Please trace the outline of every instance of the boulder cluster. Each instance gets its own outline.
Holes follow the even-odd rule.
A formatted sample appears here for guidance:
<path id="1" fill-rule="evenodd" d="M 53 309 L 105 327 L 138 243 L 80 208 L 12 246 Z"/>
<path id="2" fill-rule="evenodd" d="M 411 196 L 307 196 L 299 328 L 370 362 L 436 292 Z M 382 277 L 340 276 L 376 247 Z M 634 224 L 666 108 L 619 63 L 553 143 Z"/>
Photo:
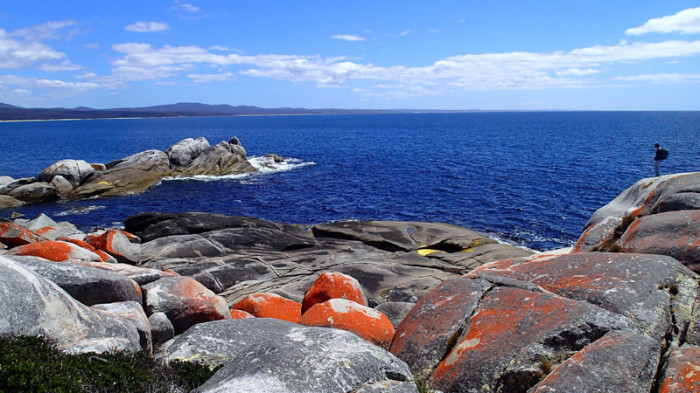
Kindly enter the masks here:
<path id="1" fill-rule="evenodd" d="M 215 175 L 249 173 L 256 170 L 247 159 L 246 151 L 235 136 L 228 142 L 223 141 L 212 147 L 204 137 L 195 138 L 187 138 L 169 147 L 165 152 L 157 150 L 147 150 L 106 164 L 94 163 L 90 164 L 83 160 L 67 159 L 58 161 L 44 170 L 36 177 L 14 179 L 8 176 L 0 176 L 0 209 L 18 207 L 28 203 L 36 203 L 52 201 L 58 199 L 67 199 L 132 194 L 142 192 L 153 186 L 166 177 L 181 177 L 197 175 Z"/>
<path id="2" fill-rule="evenodd" d="M 574 248 L 538 253 L 504 244 L 467 229 L 441 223 L 369 221 L 336 222 L 305 227 L 245 217 L 198 213 L 144 213 L 125 219 L 124 228 L 83 233 L 69 223 L 58 223 L 43 214 L 31 220 L 0 221 L 0 335 L 43 335 L 68 353 L 147 351 L 163 362 L 186 361 L 221 367 L 198 391 L 207 392 L 417 392 L 419 388 L 441 392 L 700 392 L 700 216 L 700 172 L 641 180 L 594 214 Z"/>

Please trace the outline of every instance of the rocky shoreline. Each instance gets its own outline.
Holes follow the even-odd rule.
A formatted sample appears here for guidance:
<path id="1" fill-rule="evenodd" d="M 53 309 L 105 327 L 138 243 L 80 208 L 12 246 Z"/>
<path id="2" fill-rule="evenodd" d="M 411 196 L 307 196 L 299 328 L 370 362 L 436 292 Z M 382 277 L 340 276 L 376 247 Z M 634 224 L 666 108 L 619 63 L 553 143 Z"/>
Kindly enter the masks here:
<path id="1" fill-rule="evenodd" d="M 374 221 L 325 223 L 304 227 L 251 218 L 194 212 L 176 214 L 144 213 L 125 219 L 124 228 L 84 233 L 69 223 L 57 223 L 48 216 L 0 221 L 0 314 L 0 336 L 39 335 L 49 338 L 68 353 L 146 351 L 162 361 L 183 360 L 221 367 L 197 392 L 416 392 L 418 385 L 445 392 L 698 392 L 700 381 L 700 172 L 642 179 L 593 215 L 574 249 L 539 254 L 501 243 L 468 229 L 440 223 Z M 91 175 L 65 195 L 82 195 L 107 177 Z M 194 172 L 193 162 L 211 162 L 204 158 L 174 160 L 167 153 L 169 172 L 174 164 Z M 114 186 L 98 195 L 127 188 Z M 180 145 L 185 152 L 196 140 Z"/>

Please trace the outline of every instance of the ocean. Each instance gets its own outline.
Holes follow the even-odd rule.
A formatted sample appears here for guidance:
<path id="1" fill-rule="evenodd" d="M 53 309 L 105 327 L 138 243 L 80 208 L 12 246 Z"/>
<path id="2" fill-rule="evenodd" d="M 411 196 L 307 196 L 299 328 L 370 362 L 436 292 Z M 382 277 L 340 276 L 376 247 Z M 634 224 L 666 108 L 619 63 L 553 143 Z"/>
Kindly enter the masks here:
<path id="1" fill-rule="evenodd" d="M 72 222 L 82 229 L 119 226 L 128 216 L 145 211 L 179 212 L 196 211 L 252 216 L 273 221 L 305 225 L 342 220 L 390 220 L 442 222 L 466 227 L 517 245 L 537 250 L 547 250 L 574 245 L 590 215 L 639 179 L 653 176 L 654 142 L 671 151 L 661 174 L 700 171 L 700 112 L 476 112 L 472 113 L 217 117 L 16 122 L 0 122 L 0 174 L 16 178 L 35 176 L 54 162 L 68 158 L 105 163 L 148 149 L 164 149 L 186 137 L 206 137 L 212 145 L 237 135 L 252 161 L 264 170 L 252 175 L 166 180 L 142 195 L 58 202 L 0 211 L 0 217 L 8 217 L 13 210 L 31 218 L 43 212 L 55 219 Z M 290 159 L 287 163 L 269 169 L 261 165 L 266 153 L 274 153 Z"/>

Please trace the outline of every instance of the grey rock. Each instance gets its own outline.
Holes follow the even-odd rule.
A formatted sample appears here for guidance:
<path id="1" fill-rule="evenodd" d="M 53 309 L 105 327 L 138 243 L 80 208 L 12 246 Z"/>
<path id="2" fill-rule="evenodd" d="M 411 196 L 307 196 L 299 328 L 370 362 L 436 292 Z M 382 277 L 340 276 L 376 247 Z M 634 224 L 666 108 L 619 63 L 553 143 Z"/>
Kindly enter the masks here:
<path id="1" fill-rule="evenodd" d="M 74 189 L 68 196 L 72 198 L 96 196 L 108 196 L 140 193 L 157 184 L 165 176 L 170 172 L 168 157 L 164 152 L 156 150 L 147 150 L 107 164 L 105 171 L 95 173 L 90 179 Z"/>
<path id="2" fill-rule="evenodd" d="M 175 276 L 176 274 L 165 272 L 161 270 L 134 266 L 133 265 L 117 263 L 115 259 L 114 263 L 90 262 L 74 262 L 74 263 L 115 273 L 131 279 L 141 286 L 158 280 L 162 278 Z"/>
<path id="3" fill-rule="evenodd" d="M 124 276 L 99 269 L 70 263 L 57 263 L 34 257 L 12 256 L 6 256 L 19 263 L 24 267 L 31 270 L 58 285 L 75 299 L 88 306 L 103 303 L 130 301 L 138 302 L 139 306 L 142 302 L 142 291 L 138 284 L 132 280 Z"/>
<path id="4" fill-rule="evenodd" d="M 168 155 L 171 165 L 174 167 L 186 167 L 192 163 L 192 161 L 204 152 L 212 147 L 211 146 L 205 137 L 200 137 L 195 139 L 189 138 L 184 139 L 169 147 L 164 153 Z"/>
<path id="5" fill-rule="evenodd" d="M 82 239 L 84 238 L 85 234 L 74 225 L 68 222 L 56 222 L 48 216 L 42 213 L 30 220 L 22 219 L 18 219 L 14 221 L 15 224 L 20 225 L 34 232 L 40 231 L 43 237 L 50 240 L 55 240 L 59 237 L 63 236 L 71 238 Z"/>
<path id="6" fill-rule="evenodd" d="M 95 169 L 83 160 L 66 159 L 58 161 L 47 168 L 39 174 L 39 180 L 48 183 L 50 183 L 55 176 L 61 176 L 71 184 L 73 188 L 83 183 L 84 181 L 95 173 Z"/>
<path id="7" fill-rule="evenodd" d="M 19 207 L 23 206 L 26 203 L 9 196 L 5 195 L 0 195 L 0 209 L 13 208 Z"/>
<path id="8" fill-rule="evenodd" d="M 72 184 L 61 175 L 55 175 L 49 183 L 57 192 L 59 196 L 67 195 L 74 189 L 74 185 Z"/>
<path id="9" fill-rule="evenodd" d="M 110 313 L 114 315 L 125 319 L 133 323 L 139 333 L 141 349 L 150 354 L 153 348 L 150 323 L 142 307 L 140 302 L 132 301 L 124 301 L 122 302 L 118 302 L 94 305 L 93 308 L 99 309 Z"/>
<path id="10" fill-rule="evenodd" d="M 415 305 L 415 303 L 405 302 L 389 302 L 378 305 L 375 309 L 385 314 L 395 328 L 397 328 L 405 317 Z"/>
<path id="11" fill-rule="evenodd" d="M 153 346 L 156 347 L 164 343 L 173 338 L 175 334 L 173 325 L 172 324 L 165 313 L 161 312 L 155 312 L 148 317 L 148 321 L 151 328 L 151 333 Z"/>
<path id="12" fill-rule="evenodd" d="M 0 282 L 0 317 L 0 335 L 41 335 L 53 340 L 59 348 L 70 351 L 72 346 L 78 352 L 81 345 L 105 343 L 101 348 L 107 349 L 111 348 L 129 352 L 136 352 L 140 350 L 139 335 L 133 324 L 98 310 L 93 310 L 75 300 L 62 289 L 39 275 L 25 268 L 19 263 L 0 256 L 0 274 L 3 278 Z"/>
<path id="13" fill-rule="evenodd" d="M 341 330 L 328 328 L 306 327 L 279 320 L 255 318 L 251 319 L 218 321 L 197 325 L 167 344 L 163 356 L 166 361 L 195 359 L 209 365 L 224 364 L 214 376 L 197 390 L 201 392 L 341 392 L 354 392 L 364 388 L 367 393 L 384 383 L 394 392 L 417 392 L 407 365 L 386 351 L 361 339 L 354 334 Z"/>
<path id="14" fill-rule="evenodd" d="M 22 201 L 32 203 L 38 203 L 51 201 L 57 199 L 58 197 L 56 190 L 50 184 L 43 182 L 36 182 L 18 187 L 9 192 L 9 196 Z"/>
<path id="15" fill-rule="evenodd" d="M 14 178 L 13 178 L 9 176 L 0 176 L 0 187 L 4 186 L 14 181 Z"/>
<path id="16" fill-rule="evenodd" d="M 0 186 L 0 195 L 7 195 L 13 190 L 19 187 L 36 182 L 38 178 L 32 177 L 16 179 L 4 185 Z"/>

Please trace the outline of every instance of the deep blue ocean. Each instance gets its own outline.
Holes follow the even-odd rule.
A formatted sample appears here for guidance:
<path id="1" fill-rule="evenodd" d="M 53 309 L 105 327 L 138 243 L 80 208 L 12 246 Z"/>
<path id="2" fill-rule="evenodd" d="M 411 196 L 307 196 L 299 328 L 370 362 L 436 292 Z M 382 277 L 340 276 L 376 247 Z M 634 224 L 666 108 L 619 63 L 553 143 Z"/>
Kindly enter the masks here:
<path id="1" fill-rule="evenodd" d="M 700 112 L 493 112 L 489 113 L 284 116 L 13 122 L 0 123 L 0 174 L 17 178 L 37 175 L 57 160 L 69 158 L 105 163 L 148 149 L 164 150 L 183 138 L 205 136 L 212 145 L 237 135 L 252 159 L 272 152 L 293 159 L 291 164 L 254 175 L 165 181 L 142 195 L 72 201 L 32 206 L 16 210 L 31 218 L 43 212 L 57 220 L 71 221 L 85 231 L 94 227 L 119 226 L 128 216 L 145 211 L 181 212 L 199 211 L 252 216 L 275 221 L 305 225 L 338 220 L 398 220 L 444 222 L 466 227 L 536 251 L 573 245 L 590 215 L 640 178 L 653 176 L 654 142 L 658 142 L 671 151 L 661 173 L 700 171 Z M 0 217 L 9 217 L 10 210 L 3 210 Z"/>

